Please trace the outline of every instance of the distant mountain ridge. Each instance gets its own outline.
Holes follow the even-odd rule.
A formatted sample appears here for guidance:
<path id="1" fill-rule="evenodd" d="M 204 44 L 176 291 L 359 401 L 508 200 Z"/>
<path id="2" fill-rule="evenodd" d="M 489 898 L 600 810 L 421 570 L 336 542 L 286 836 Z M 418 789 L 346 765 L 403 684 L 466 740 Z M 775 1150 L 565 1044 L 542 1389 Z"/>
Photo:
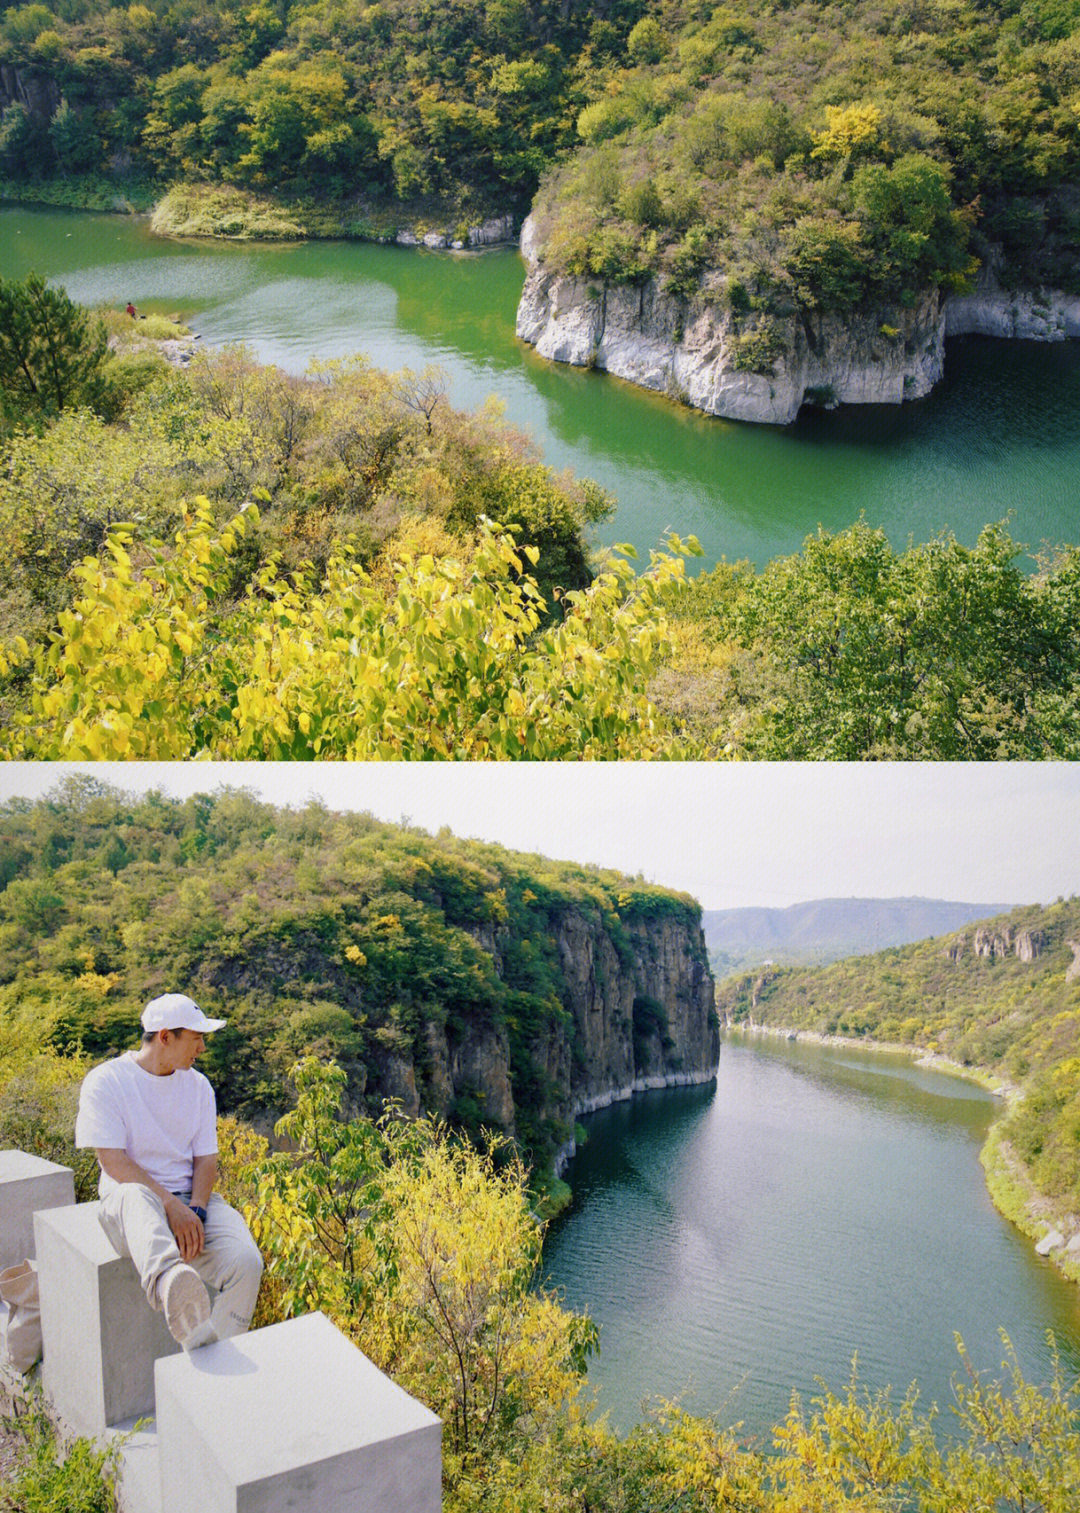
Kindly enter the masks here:
<path id="1" fill-rule="evenodd" d="M 761 907 L 703 911 L 702 923 L 711 965 L 718 976 L 743 971 L 768 961 L 784 965 L 824 964 L 847 956 L 862 955 L 955 931 L 975 921 L 1008 912 L 1015 905 L 1003 903 L 974 903 L 912 897 L 876 899 L 858 898 L 829 898 L 800 903 L 784 908 Z"/>

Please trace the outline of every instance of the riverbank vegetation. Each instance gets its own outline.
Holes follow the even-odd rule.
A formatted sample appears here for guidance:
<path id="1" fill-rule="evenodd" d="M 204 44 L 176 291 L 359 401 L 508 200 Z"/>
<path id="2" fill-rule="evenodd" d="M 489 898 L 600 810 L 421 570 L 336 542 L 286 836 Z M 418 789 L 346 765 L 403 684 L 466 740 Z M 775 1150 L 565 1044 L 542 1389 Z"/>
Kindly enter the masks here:
<path id="1" fill-rule="evenodd" d="M 1009 1214 L 1029 1228 L 1034 1217 L 1040 1236 L 1053 1216 L 1068 1215 L 1080 1230 L 1080 979 L 1073 965 L 1080 937 L 1080 899 L 1070 898 L 1046 907 L 1031 906 L 941 938 L 811 969 L 767 969 L 720 984 L 719 1009 L 731 1022 L 788 1027 L 914 1046 L 974 1069 L 983 1069 L 1019 1090 L 988 1147 L 988 1174 L 992 1192 Z"/>
<path id="2" fill-rule="evenodd" d="M 125 343 L 107 357 L 102 323 L 34 280 L 1 286 L 14 313 L 32 307 L 35 289 L 64 312 L 64 337 L 28 367 L 22 320 L 11 319 L 11 370 L 43 378 L 7 390 L 9 431 L 0 481 L 0 700 L 5 716 L 1 745 L 8 756 L 337 756 L 572 757 L 661 754 L 669 739 L 644 691 L 665 641 L 660 588 L 681 572 L 682 545 L 639 575 L 621 557 L 591 561 L 585 530 L 613 508 L 602 489 L 546 468 L 525 438 L 502 423 L 494 404 L 466 416 L 448 406 L 439 372 L 384 374 L 360 359 L 316 365 L 304 379 L 258 366 L 241 350 L 194 357 L 183 371 L 168 366 L 139 333 L 147 324 L 109 317 Z M 54 394 L 52 355 L 60 345 L 79 378 Z"/>
<path id="3" fill-rule="evenodd" d="M 203 354 L 172 319 L 85 312 L 35 279 L 0 283 L 0 349 L 7 433 L 0 450 L 0 753 L 23 758 L 303 758 L 428 757 L 485 758 L 1021 759 L 1080 756 L 1080 547 L 1048 554 L 1031 574 L 1005 527 L 988 527 L 970 549 L 949 536 L 899 552 L 864 521 L 837 535 L 822 533 L 761 571 L 725 563 L 692 579 L 683 570 L 697 543 L 672 538 L 643 571 L 618 552 L 594 553 L 588 534 L 615 506 L 599 486 L 547 468 L 526 438 L 501 422 L 494 403 L 467 415 L 450 408 L 439 371 L 381 373 L 360 358 L 315 364 L 302 379 L 256 363 L 242 348 Z M 166 364 L 161 351 L 179 352 L 188 366 Z"/>
<path id="4" fill-rule="evenodd" d="M 263 230 L 366 235 L 434 217 L 469 224 L 495 211 L 524 213 L 535 195 L 548 262 L 572 272 L 627 282 L 653 277 L 681 297 L 698 292 L 706 270 L 724 270 L 705 294 L 759 315 L 758 345 L 768 347 L 770 311 L 908 305 L 927 290 L 959 288 L 988 257 L 1005 283 L 1080 289 L 1077 16 L 1047 0 L 907 4 L 885 16 L 869 0 L 711 6 L 672 0 L 599 0 L 573 8 L 546 0 L 454 0 L 437 6 L 394 0 L 347 9 L 312 0 L 240 10 L 221 0 L 184 7 L 60 0 L 9 7 L 0 23 L 0 64 L 5 66 L 0 168 L 20 194 L 67 184 L 72 202 L 179 183 L 270 194 L 277 204 Z"/>

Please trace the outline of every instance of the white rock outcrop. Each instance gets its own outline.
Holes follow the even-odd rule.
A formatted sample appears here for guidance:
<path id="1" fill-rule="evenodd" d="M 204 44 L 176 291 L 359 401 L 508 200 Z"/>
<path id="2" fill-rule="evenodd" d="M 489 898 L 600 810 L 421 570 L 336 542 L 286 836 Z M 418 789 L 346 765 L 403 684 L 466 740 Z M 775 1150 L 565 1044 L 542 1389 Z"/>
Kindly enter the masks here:
<path id="1" fill-rule="evenodd" d="M 791 423 L 805 402 L 822 405 L 898 403 L 927 395 L 944 374 L 945 336 L 972 333 L 1061 341 L 1080 334 L 1080 298 L 1052 292 L 1013 294 L 999 288 L 993 269 L 986 270 L 974 295 L 942 298 L 936 290 L 923 295 L 911 308 L 887 307 L 847 316 L 810 312 L 768 317 L 773 351 L 766 360 L 747 367 L 746 345 L 760 328 L 756 318 L 733 314 L 722 297 L 724 279 L 716 273 L 689 302 L 662 293 L 653 282 L 637 288 L 547 271 L 534 216 L 524 222 L 519 245 L 529 267 L 517 313 L 516 334 L 548 359 L 603 370 L 717 416 L 773 424 Z"/>
<path id="2" fill-rule="evenodd" d="M 1080 297 L 1052 289 L 1014 290 L 1003 288 L 1000 281 L 1001 255 L 993 248 L 979 271 L 974 292 L 969 295 L 952 295 L 946 301 L 946 336 L 972 334 L 1013 339 L 1060 341 L 1080 337 Z"/>
<path id="3" fill-rule="evenodd" d="M 409 247 L 423 246 L 433 250 L 476 248 L 503 244 L 515 241 L 515 217 L 510 213 L 467 227 L 463 238 L 454 228 L 432 228 L 421 233 L 411 228 L 403 228 L 395 233 L 394 240 L 398 245 Z"/>
<path id="4" fill-rule="evenodd" d="M 757 321 L 739 318 L 718 299 L 719 286 L 707 287 L 688 303 L 663 293 L 652 283 L 637 288 L 548 272 L 542 265 L 532 216 L 524 224 L 520 247 L 530 265 L 517 314 L 516 334 L 552 360 L 599 368 L 647 388 L 668 394 L 708 413 L 729 418 L 781 424 L 793 421 L 803 403 L 895 403 L 927 394 L 943 373 L 944 315 L 936 291 L 909 310 L 887 310 L 850 319 L 816 313 L 770 318 L 774 350 L 766 373 L 740 366 L 745 339 L 754 335 Z"/>
<path id="5" fill-rule="evenodd" d="M 1054 1229 L 1042 1238 L 1035 1247 L 1036 1253 L 1041 1256 L 1048 1256 L 1054 1251 L 1065 1247 L 1065 1238 L 1060 1231 Z"/>
<path id="6" fill-rule="evenodd" d="M 515 218 L 511 213 L 500 217 L 494 217 L 479 225 L 468 227 L 467 241 L 469 247 L 495 245 L 514 241 Z"/>

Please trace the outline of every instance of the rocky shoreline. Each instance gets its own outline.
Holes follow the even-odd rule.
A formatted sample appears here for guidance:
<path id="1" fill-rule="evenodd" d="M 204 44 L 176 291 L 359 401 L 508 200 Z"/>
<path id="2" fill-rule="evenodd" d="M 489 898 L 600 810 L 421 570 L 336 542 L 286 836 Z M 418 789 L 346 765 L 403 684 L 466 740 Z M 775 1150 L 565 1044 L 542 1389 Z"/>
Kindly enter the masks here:
<path id="1" fill-rule="evenodd" d="M 995 1138 L 992 1128 L 980 1156 L 987 1178 L 988 1191 L 994 1204 L 1004 1216 L 1031 1239 L 1037 1254 L 1049 1260 L 1069 1279 L 1080 1283 L 1080 1217 L 1053 1212 L 1050 1202 L 1037 1192 L 1013 1159 L 1005 1141 Z M 749 1023 L 736 1025 L 726 1021 L 721 1025 L 724 1033 L 747 1034 L 910 1057 L 915 1065 L 974 1082 L 1008 1104 L 1024 1096 L 1017 1086 L 982 1068 L 965 1066 L 949 1058 L 916 1045 L 829 1034 L 798 1028 Z M 997 1166 L 1005 1166 L 1012 1189 L 1022 1189 L 1022 1197 L 1006 1202 L 1002 1183 L 995 1180 Z"/>
<path id="2" fill-rule="evenodd" d="M 636 287 L 568 276 L 545 269 L 535 219 L 530 215 L 523 224 L 520 246 L 529 268 L 517 313 L 516 334 L 549 360 L 600 369 L 718 417 L 773 424 L 791 424 L 805 403 L 832 408 L 840 404 L 897 403 L 927 396 L 944 374 L 946 337 L 975 334 L 1052 342 L 1080 337 L 1080 297 L 1053 290 L 1013 292 L 1000 286 L 1000 258 L 987 259 L 972 295 L 942 297 L 936 289 L 925 294 L 909 309 L 885 307 L 848 316 L 811 312 L 766 318 L 735 314 L 724 297 L 724 278 L 718 273 L 706 277 L 699 293 L 687 301 L 663 292 L 652 282 Z"/>
<path id="3" fill-rule="evenodd" d="M 398 230 L 393 236 L 379 239 L 408 247 L 424 247 L 436 250 L 468 250 L 514 243 L 517 239 L 516 228 L 516 219 L 511 213 L 491 218 L 480 224 L 467 227 L 463 238 L 455 229 L 431 229 L 421 232 L 411 229 Z"/>

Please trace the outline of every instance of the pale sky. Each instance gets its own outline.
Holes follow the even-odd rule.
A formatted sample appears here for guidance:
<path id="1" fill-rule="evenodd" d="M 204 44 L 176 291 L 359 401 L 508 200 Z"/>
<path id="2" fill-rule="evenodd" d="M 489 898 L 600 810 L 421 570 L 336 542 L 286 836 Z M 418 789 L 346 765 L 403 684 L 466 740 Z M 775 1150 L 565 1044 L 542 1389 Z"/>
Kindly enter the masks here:
<path id="1" fill-rule="evenodd" d="M 1080 764 L 636 764 L 340 764 L 198 763 L 7 763 L 0 766 L 0 799 L 43 796 L 69 771 L 87 772 L 128 793 L 157 788 L 177 797 L 239 785 L 278 805 L 301 806 L 313 795 L 334 809 L 366 810 L 386 821 L 408 821 L 433 832 L 445 824 L 457 835 L 494 841 L 514 849 L 609 867 L 689 892 L 707 908 L 786 905 L 815 898 L 919 896 L 971 902 L 1033 904 L 1080 892 Z"/>

